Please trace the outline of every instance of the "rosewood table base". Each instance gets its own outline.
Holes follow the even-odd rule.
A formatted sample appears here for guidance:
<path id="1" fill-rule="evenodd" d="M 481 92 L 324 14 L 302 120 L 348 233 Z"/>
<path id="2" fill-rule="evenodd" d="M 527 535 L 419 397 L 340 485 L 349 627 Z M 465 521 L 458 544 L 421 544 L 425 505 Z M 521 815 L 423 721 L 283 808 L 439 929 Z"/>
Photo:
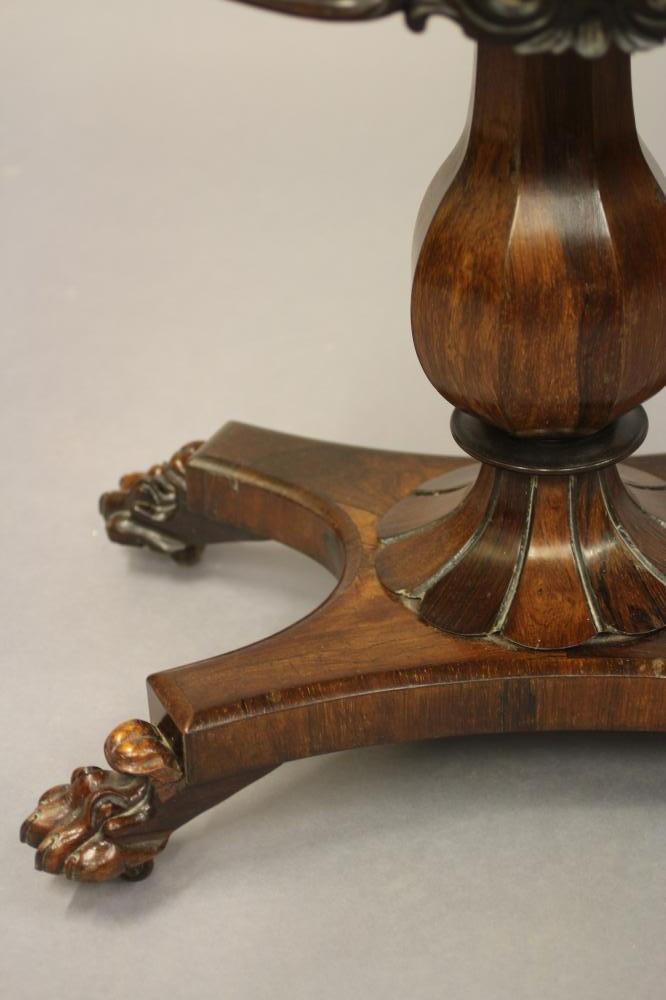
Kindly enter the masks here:
<path id="1" fill-rule="evenodd" d="M 133 720 L 116 728 L 104 744 L 110 770 L 94 767 L 75 770 L 71 783 L 50 789 L 24 824 L 21 837 L 36 849 L 36 867 L 76 879 L 98 881 L 121 875 L 132 880 L 146 875 L 174 829 L 287 761 L 359 746 L 471 734 L 563 730 L 666 731 L 666 634 L 663 629 L 640 637 L 606 635 L 570 648 L 533 651 L 497 634 L 482 639 L 451 634 L 424 621 L 380 581 L 376 567 L 390 547 L 379 539 L 381 522 L 402 530 L 416 507 L 471 489 L 479 468 L 468 459 L 394 453 L 324 443 L 231 422 L 200 448 L 196 442 L 177 453 L 170 462 L 121 481 L 121 489 L 102 498 L 102 508 L 112 540 L 151 548 L 187 563 L 199 556 L 205 544 L 242 538 L 275 539 L 308 555 L 327 567 L 339 581 L 327 600 L 309 616 L 279 634 L 235 652 L 155 674 L 148 679 L 151 722 Z M 666 506 L 666 455 L 630 459 L 620 470 L 634 508 L 663 528 L 661 512 Z M 485 581 L 480 580 L 477 602 L 483 603 Z"/>
<path id="2" fill-rule="evenodd" d="M 470 114 L 463 135 L 430 184 L 419 211 L 414 237 L 411 324 L 417 356 L 430 382 L 455 408 L 452 426 L 457 441 L 475 461 L 348 448 L 231 424 L 205 444 L 187 444 L 167 463 L 121 480 L 120 489 L 102 497 L 102 511 L 112 540 L 148 547 L 187 564 L 211 542 L 273 538 L 316 559 L 337 577 L 338 585 L 319 609 L 282 633 L 244 649 L 149 677 L 150 722 L 131 720 L 112 731 L 104 748 L 111 769 L 83 768 L 43 797 L 21 833 L 37 851 L 37 868 L 86 880 L 144 876 L 176 827 L 286 761 L 357 746 L 468 734 L 547 730 L 666 730 L 666 457 L 632 459 L 648 430 L 642 404 L 666 386 L 666 182 L 637 135 L 628 50 L 664 39 L 664 0 L 623 0 L 621 4 L 517 3 L 513 0 L 439 5 L 323 1 L 251 0 L 258 5 L 314 17 L 372 18 L 403 7 L 418 26 L 436 9 L 458 18 L 479 41 Z"/>

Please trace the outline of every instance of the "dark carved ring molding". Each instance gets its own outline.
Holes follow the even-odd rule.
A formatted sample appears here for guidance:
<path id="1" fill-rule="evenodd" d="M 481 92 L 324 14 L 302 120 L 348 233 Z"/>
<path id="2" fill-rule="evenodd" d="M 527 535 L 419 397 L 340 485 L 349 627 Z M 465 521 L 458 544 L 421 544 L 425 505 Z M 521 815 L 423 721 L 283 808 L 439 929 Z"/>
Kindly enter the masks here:
<path id="1" fill-rule="evenodd" d="M 642 406 L 637 406 L 604 429 L 589 436 L 554 439 L 532 438 L 518 438 L 488 424 L 471 414 L 456 408 L 451 419 L 451 431 L 456 442 L 472 457 L 487 464 L 518 472 L 542 475 L 565 475 L 600 469 L 621 462 L 635 452 L 647 437 L 648 425 L 647 414 Z"/>

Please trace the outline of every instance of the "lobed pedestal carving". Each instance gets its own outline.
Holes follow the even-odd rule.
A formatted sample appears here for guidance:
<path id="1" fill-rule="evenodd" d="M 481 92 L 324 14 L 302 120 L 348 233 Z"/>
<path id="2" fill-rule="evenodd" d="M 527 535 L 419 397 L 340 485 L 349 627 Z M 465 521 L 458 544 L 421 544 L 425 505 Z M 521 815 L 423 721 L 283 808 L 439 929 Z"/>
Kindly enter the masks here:
<path id="1" fill-rule="evenodd" d="M 633 637 L 657 631 L 666 625 L 666 482 L 625 466 L 569 476 L 538 476 L 487 466 L 470 466 L 463 470 L 421 485 L 413 495 L 398 503 L 379 523 L 383 547 L 377 556 L 378 575 L 388 590 L 427 622 L 443 630 L 469 636 L 496 636 L 531 648 L 554 649 L 576 646 L 596 638 Z"/>
<path id="2" fill-rule="evenodd" d="M 435 388 L 458 407 L 453 426 L 459 444 L 484 462 L 475 485 L 464 496 L 443 486 L 439 499 L 405 501 L 383 520 L 379 574 L 388 589 L 434 626 L 466 636 L 494 635 L 533 648 L 567 648 L 597 638 L 633 636 L 659 630 L 666 624 L 666 533 L 662 486 L 625 487 L 615 465 L 641 444 L 648 426 L 640 404 L 665 385 L 666 375 L 666 196 L 637 136 L 632 103 L 629 57 L 615 51 L 589 63 L 572 56 L 520 59 L 506 49 L 480 45 L 471 114 L 460 144 L 433 180 L 421 209 L 415 235 L 412 325 L 418 357 Z"/>

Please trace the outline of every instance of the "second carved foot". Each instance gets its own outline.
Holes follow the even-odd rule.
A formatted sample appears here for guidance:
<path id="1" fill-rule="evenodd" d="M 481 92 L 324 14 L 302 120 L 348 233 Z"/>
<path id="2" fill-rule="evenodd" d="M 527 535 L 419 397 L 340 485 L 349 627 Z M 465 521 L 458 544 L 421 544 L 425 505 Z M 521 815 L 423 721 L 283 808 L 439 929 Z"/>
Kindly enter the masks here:
<path id="1" fill-rule="evenodd" d="M 22 825 L 20 839 L 36 849 L 35 866 L 39 870 L 81 881 L 101 882 L 118 877 L 135 880 L 146 877 L 152 869 L 154 857 L 166 846 L 170 833 L 152 823 L 159 809 L 161 793 L 178 784 L 182 777 L 180 765 L 172 749 L 158 729 L 147 722 L 132 720 L 114 729 L 105 743 L 105 755 L 113 771 L 94 766 L 75 769 L 70 783 L 53 787 L 42 795 L 35 810 Z"/>
<path id="2" fill-rule="evenodd" d="M 184 446 L 176 452 L 168 462 L 152 466 L 147 472 L 126 474 L 119 482 L 119 489 L 105 493 L 100 499 L 100 511 L 105 520 L 107 533 L 110 539 L 121 544 L 147 547 L 154 551 L 171 556 L 175 561 L 186 564 L 196 562 L 201 556 L 203 545 L 198 538 L 196 521 L 187 509 L 185 468 L 187 464 L 203 442 L 195 441 Z"/>

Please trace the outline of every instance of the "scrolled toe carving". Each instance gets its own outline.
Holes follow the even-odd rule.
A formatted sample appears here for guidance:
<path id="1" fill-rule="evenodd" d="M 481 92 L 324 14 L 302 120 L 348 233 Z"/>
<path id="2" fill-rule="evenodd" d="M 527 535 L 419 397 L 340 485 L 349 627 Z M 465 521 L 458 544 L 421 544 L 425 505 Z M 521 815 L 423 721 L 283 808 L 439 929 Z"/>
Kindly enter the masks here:
<path id="1" fill-rule="evenodd" d="M 192 457 L 201 446 L 202 441 L 193 441 L 180 448 L 168 462 L 154 465 L 144 473 L 130 473 L 121 478 L 118 490 L 107 492 L 100 499 L 100 511 L 105 520 L 107 533 L 110 539 L 121 544 L 146 547 L 156 552 L 171 556 L 176 562 L 193 563 L 199 559 L 203 550 L 203 544 L 197 529 L 197 522 L 187 510 L 186 467 Z"/>
<path id="2" fill-rule="evenodd" d="M 53 787 L 42 795 L 34 812 L 26 819 L 21 828 L 21 840 L 36 849 L 35 866 L 39 870 L 76 880 L 98 882 L 122 876 L 133 881 L 146 876 L 152 868 L 153 859 L 166 845 L 171 831 L 149 827 L 159 808 L 161 791 L 167 786 L 177 784 L 183 775 L 175 753 L 159 730 L 147 722 L 132 720 L 117 727 L 109 736 L 105 745 L 106 756 L 114 771 L 96 767 L 83 767 L 75 770 L 69 783 Z"/>
<path id="3" fill-rule="evenodd" d="M 128 774 L 140 776 L 150 776 L 155 782 L 164 783 L 179 780 L 182 776 L 180 765 L 172 748 L 160 731 L 150 723 L 135 719 L 122 724 L 114 729 L 105 742 L 105 755 L 108 762 L 115 770 Z"/>

